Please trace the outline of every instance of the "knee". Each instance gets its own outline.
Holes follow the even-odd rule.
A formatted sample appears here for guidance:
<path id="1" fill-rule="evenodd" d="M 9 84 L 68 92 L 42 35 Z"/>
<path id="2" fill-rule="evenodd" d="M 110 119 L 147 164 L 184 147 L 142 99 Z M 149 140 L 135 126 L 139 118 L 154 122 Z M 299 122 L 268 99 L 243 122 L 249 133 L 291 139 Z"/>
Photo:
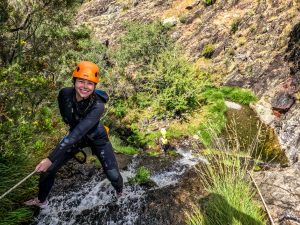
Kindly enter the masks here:
<path id="1" fill-rule="evenodd" d="M 107 170 L 106 172 L 108 179 L 114 182 L 117 182 L 120 178 L 121 177 L 120 172 L 116 169 L 110 169 L 112 170 Z"/>

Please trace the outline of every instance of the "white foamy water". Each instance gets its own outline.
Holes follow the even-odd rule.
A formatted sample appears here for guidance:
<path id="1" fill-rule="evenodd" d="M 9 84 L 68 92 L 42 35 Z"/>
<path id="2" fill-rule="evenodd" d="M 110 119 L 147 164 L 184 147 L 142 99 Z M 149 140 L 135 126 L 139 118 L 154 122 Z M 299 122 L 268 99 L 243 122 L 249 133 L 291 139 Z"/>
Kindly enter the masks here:
<path id="1" fill-rule="evenodd" d="M 132 186 L 125 185 L 123 190 L 124 194 L 123 196 L 117 199 L 115 196 L 115 192 L 109 181 L 106 179 L 99 181 L 99 177 L 95 176 L 92 181 L 82 186 L 81 190 L 74 192 L 68 192 L 67 194 L 53 197 L 51 197 L 49 204 L 46 208 L 42 209 L 40 213 L 33 223 L 34 224 L 43 225 L 47 224 L 56 225 L 89 224 L 104 224 L 102 216 L 106 214 L 110 207 L 113 207 L 119 209 L 119 214 L 122 215 L 122 221 L 120 221 L 116 218 L 110 221 L 106 221 L 105 225 L 113 225 L 117 224 L 132 225 L 139 215 L 137 209 L 140 208 L 144 200 L 144 191 L 141 187 L 137 186 L 132 187 Z M 129 177 L 133 177 L 135 174 L 135 167 L 138 162 L 134 159 L 127 171 L 120 171 L 125 182 L 127 182 Z M 90 219 L 88 214 L 83 222 L 81 217 L 85 217 L 85 212 L 95 214 L 99 214 L 99 222 L 95 216 Z"/>
<path id="2" fill-rule="evenodd" d="M 95 176 L 91 182 L 84 184 L 80 190 L 72 191 L 66 193 L 58 196 L 52 197 L 47 207 L 41 210 L 40 214 L 35 219 L 33 224 L 43 225 L 47 224 L 56 225 L 88 224 L 111 225 L 131 225 L 135 223 L 139 217 L 142 207 L 145 203 L 146 191 L 140 186 L 134 186 L 127 183 L 129 177 L 134 177 L 138 162 L 137 157 L 134 157 L 132 163 L 128 166 L 128 170 L 121 172 L 124 182 L 124 195 L 117 199 L 115 196 L 115 192 L 109 181 L 105 179 L 101 181 L 99 177 Z M 194 156 L 190 150 L 178 149 L 177 152 L 183 157 L 176 161 L 175 160 L 173 165 L 165 171 L 152 175 L 151 179 L 159 186 L 153 189 L 161 188 L 170 185 L 174 185 L 179 181 L 182 174 L 188 169 L 200 161 L 206 162 L 206 158 Z"/>
<path id="3" fill-rule="evenodd" d="M 205 163 L 208 163 L 207 159 L 201 156 L 195 156 L 192 152 L 191 150 L 181 149 L 183 148 L 179 148 L 175 151 L 183 157 L 174 163 L 173 166 L 166 171 L 156 174 L 152 175 L 151 178 L 158 186 L 160 188 L 170 185 L 174 185 L 175 184 L 179 181 L 182 174 L 188 169 L 195 165 L 199 162 L 201 161 Z"/>

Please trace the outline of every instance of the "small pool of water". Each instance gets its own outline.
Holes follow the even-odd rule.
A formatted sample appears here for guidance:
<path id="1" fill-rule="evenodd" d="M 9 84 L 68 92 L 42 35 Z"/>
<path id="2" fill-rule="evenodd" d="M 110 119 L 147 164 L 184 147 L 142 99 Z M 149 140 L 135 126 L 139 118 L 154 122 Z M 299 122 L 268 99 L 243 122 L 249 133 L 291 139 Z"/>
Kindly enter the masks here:
<path id="1" fill-rule="evenodd" d="M 286 164 L 288 160 L 281 148 L 279 142 L 275 133 L 272 128 L 262 123 L 259 119 L 255 113 L 249 106 L 243 105 L 241 109 L 228 109 L 227 114 L 227 128 L 223 135 L 229 142 L 230 146 L 235 146 L 239 145 L 238 148 L 243 151 L 251 151 L 253 156 L 260 157 L 263 161 L 270 162 L 279 163 L 282 165 Z"/>

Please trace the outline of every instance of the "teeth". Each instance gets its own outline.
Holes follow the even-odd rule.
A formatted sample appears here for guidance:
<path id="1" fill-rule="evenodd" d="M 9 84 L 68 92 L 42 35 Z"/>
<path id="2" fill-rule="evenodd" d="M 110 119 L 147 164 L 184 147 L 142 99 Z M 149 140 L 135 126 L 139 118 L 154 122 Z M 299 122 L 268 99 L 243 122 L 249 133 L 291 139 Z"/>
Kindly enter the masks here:
<path id="1" fill-rule="evenodd" d="M 79 90 L 83 93 L 89 93 L 89 91 L 83 90 Z"/>

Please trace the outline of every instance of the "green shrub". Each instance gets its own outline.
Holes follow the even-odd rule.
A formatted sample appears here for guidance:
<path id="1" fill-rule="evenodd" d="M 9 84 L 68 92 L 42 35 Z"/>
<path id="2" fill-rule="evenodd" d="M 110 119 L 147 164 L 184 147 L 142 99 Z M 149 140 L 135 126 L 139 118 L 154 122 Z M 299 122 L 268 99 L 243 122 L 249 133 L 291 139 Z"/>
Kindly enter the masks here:
<path id="1" fill-rule="evenodd" d="M 13 120 L 20 117 L 21 115 L 27 118 L 32 118 L 35 114 L 39 108 L 39 105 L 54 96 L 54 90 L 52 81 L 50 79 L 46 79 L 43 74 L 37 74 L 33 72 L 29 71 L 21 71 L 24 69 L 18 64 L 14 64 L 0 70 L 0 87 L 3 93 L 0 97 L 0 99 L 3 105 L 2 109 L 5 113 L 5 120 Z"/>
<path id="2" fill-rule="evenodd" d="M 121 118 L 125 116 L 127 112 L 127 108 L 124 101 L 120 100 L 116 100 L 114 103 L 113 107 L 113 111 L 116 116 L 120 118 Z"/>
<path id="3" fill-rule="evenodd" d="M 142 147 L 142 148 L 146 146 L 147 142 L 145 137 L 146 135 L 145 133 L 141 132 L 139 127 L 137 123 L 132 123 L 130 127 L 132 134 L 128 137 L 127 141 L 131 144 L 135 146 Z"/>
<path id="4" fill-rule="evenodd" d="M 130 180 L 131 183 L 142 184 L 143 184 L 147 183 L 150 179 L 150 171 L 148 169 L 143 166 L 141 167 L 139 167 L 137 171 L 135 176 L 132 178 Z"/>
<path id="5" fill-rule="evenodd" d="M 215 0 L 202 0 L 203 3 L 207 6 L 211 5 L 215 3 Z"/>
<path id="6" fill-rule="evenodd" d="M 206 45 L 205 45 L 202 51 L 202 55 L 206 58 L 211 58 L 215 50 L 215 46 L 212 44 L 208 44 Z"/>
<path id="7" fill-rule="evenodd" d="M 232 34 L 236 33 L 239 27 L 241 21 L 239 20 L 241 19 L 236 19 L 236 21 L 235 19 L 231 25 L 231 30 L 230 28 L 231 33 L 234 33 Z"/>
<path id="8" fill-rule="evenodd" d="M 207 82 L 205 79 L 205 75 L 196 69 L 188 61 L 185 57 L 181 56 L 178 50 L 167 50 L 158 55 L 156 63 L 149 69 L 147 80 L 152 89 L 157 96 L 153 106 L 154 110 L 160 115 L 169 115 L 180 114 L 194 108 L 199 105 L 198 102 L 198 98 L 204 86 Z"/>
<path id="9" fill-rule="evenodd" d="M 92 30 L 91 28 L 85 25 L 81 25 L 78 27 L 73 31 L 71 33 L 75 39 L 90 39 L 90 37 Z"/>
<path id="10" fill-rule="evenodd" d="M 126 23 L 126 34 L 120 38 L 119 42 L 120 46 L 112 55 L 117 65 L 121 67 L 124 67 L 132 63 L 137 64 L 148 64 L 154 61 L 157 55 L 163 50 L 169 46 L 170 42 L 166 32 L 169 29 L 165 27 L 160 23 L 156 22 L 156 23 L 145 24 L 135 23 Z"/>
<path id="11" fill-rule="evenodd" d="M 138 149 L 131 146 L 126 146 L 122 143 L 121 139 L 120 139 L 116 136 L 115 135 L 111 135 L 110 138 L 110 140 L 114 149 L 115 152 L 120 153 L 126 154 L 133 155 L 138 153 Z"/>
<path id="12" fill-rule="evenodd" d="M 188 16 L 187 15 L 183 15 L 179 17 L 179 21 L 184 24 L 185 23 L 187 22 L 188 18 Z"/>

